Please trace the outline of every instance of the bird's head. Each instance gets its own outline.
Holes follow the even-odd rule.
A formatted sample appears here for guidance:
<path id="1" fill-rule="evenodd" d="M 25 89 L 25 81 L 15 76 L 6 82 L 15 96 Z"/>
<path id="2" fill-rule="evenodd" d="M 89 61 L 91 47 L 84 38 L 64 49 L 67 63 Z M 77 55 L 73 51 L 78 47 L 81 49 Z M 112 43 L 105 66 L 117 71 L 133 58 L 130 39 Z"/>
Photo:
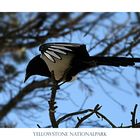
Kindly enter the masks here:
<path id="1" fill-rule="evenodd" d="M 40 58 L 40 55 L 38 55 L 32 59 L 28 64 L 26 69 L 26 73 L 24 81 L 25 83 L 29 77 L 35 75 L 45 76 L 49 77 L 51 75 L 49 70 L 46 64 L 43 59 Z"/>

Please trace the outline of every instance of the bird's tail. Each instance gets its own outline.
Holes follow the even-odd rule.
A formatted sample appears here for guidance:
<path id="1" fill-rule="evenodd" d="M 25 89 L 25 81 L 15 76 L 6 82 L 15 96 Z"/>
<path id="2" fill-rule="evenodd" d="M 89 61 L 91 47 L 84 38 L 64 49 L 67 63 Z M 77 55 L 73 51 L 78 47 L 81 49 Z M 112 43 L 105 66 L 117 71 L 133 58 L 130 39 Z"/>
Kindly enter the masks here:
<path id="1" fill-rule="evenodd" d="M 124 66 L 132 66 L 136 64 L 134 63 L 140 63 L 140 58 L 133 58 L 119 57 L 97 57 L 91 56 L 90 58 L 90 62 L 93 66 L 95 63 L 95 66 L 103 65 L 110 66 L 117 66 L 115 67 Z"/>

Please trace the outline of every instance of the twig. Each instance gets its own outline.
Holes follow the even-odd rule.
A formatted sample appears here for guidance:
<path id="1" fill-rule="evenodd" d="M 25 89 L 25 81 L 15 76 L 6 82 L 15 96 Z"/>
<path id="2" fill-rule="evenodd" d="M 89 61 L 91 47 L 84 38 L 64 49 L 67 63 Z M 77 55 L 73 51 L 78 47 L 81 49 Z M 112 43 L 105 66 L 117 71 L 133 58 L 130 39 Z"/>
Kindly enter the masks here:
<path id="1" fill-rule="evenodd" d="M 96 114 L 99 118 L 100 117 L 108 122 L 112 127 L 112 128 L 116 128 L 118 126 L 116 126 L 106 117 L 102 114 L 97 111 Z"/>
<path id="2" fill-rule="evenodd" d="M 81 118 L 77 117 L 78 121 L 78 122 L 75 127 L 75 128 L 79 128 L 83 121 L 85 120 L 95 113 L 94 111 L 90 113 Z"/>
<path id="3" fill-rule="evenodd" d="M 58 124 L 55 117 L 55 109 L 58 107 L 54 105 L 57 103 L 55 102 L 56 94 L 58 87 L 58 83 L 55 79 L 53 70 L 51 76 L 53 84 L 52 86 L 52 90 L 51 94 L 50 101 L 48 101 L 49 105 L 49 115 L 51 123 L 53 128 L 58 128 Z"/>
<path id="4" fill-rule="evenodd" d="M 64 121 L 64 120 L 73 116 L 86 113 L 90 111 L 91 111 L 91 109 L 86 109 L 86 110 L 74 112 L 67 114 L 57 120 L 58 124 L 59 124 Z M 94 110 L 92 110 L 92 111 L 93 111 Z"/>
<path id="5" fill-rule="evenodd" d="M 131 112 L 132 118 L 131 123 L 132 121 L 132 127 L 136 127 L 135 126 L 137 122 L 136 121 L 136 110 L 138 106 L 137 103 L 134 108 L 134 110 L 135 111 Z"/>
<path id="6" fill-rule="evenodd" d="M 37 126 L 38 128 L 42 128 L 41 127 L 38 123 Z"/>
<path id="7" fill-rule="evenodd" d="M 81 118 L 77 117 L 78 121 L 78 122 L 75 127 L 76 128 L 78 128 L 82 123 L 84 121 L 92 115 L 98 111 L 101 107 L 98 103 L 93 110 L 91 110 L 93 111 Z"/>
<path id="8" fill-rule="evenodd" d="M 136 116 L 136 112 L 138 105 L 137 103 L 134 108 L 134 110 L 135 111 L 131 112 L 132 117 L 131 121 L 131 125 L 126 126 L 122 126 L 122 125 L 118 128 L 140 128 L 140 122 L 137 122 Z"/>
<path id="9" fill-rule="evenodd" d="M 136 123 L 135 122 L 135 127 L 131 126 L 133 125 L 124 126 L 120 125 L 122 126 L 116 128 L 120 128 L 133 128 L 131 127 L 136 128 L 140 128 L 140 122 Z"/>
<path id="10" fill-rule="evenodd" d="M 106 117 L 102 114 L 98 112 L 100 110 L 101 106 L 98 104 L 97 104 L 94 109 L 88 109 L 81 111 L 70 113 L 65 115 L 57 120 L 58 125 L 59 124 L 64 121 L 64 120 L 73 116 L 81 114 L 88 113 L 88 114 L 81 118 L 77 117 L 78 121 L 78 122 L 75 126 L 75 128 L 81 127 L 79 126 L 88 118 L 95 113 L 99 119 L 100 117 L 106 121 L 114 128 L 116 128 L 116 126 Z"/>
<path id="11" fill-rule="evenodd" d="M 57 81 L 55 78 L 54 71 L 51 72 L 51 79 L 53 83 L 52 87 L 52 91 L 50 101 L 48 102 L 49 104 L 49 114 L 51 123 L 53 128 L 58 128 L 58 124 L 59 124 L 55 117 L 55 109 L 58 107 L 54 105 L 57 103 L 55 102 L 56 94 L 57 91 L 61 85 L 65 83 L 66 82 L 64 82 L 59 85 L 59 82 L 63 81 L 63 80 L 65 77 L 67 73 L 70 69 L 71 67 L 70 68 L 66 70 L 62 77 Z"/>

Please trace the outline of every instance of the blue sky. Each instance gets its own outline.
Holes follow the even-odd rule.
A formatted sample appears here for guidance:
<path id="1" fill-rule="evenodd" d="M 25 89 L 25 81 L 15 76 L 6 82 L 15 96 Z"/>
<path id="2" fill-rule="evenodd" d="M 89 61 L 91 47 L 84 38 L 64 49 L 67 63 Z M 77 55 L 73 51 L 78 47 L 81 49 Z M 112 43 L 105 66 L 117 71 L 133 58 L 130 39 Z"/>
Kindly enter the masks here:
<path id="1" fill-rule="evenodd" d="M 122 124 L 127 125 L 131 124 L 130 119 L 131 119 L 131 115 L 130 113 L 133 109 L 136 103 L 138 104 L 138 113 L 137 117 L 139 121 L 140 119 L 139 115 L 140 109 L 140 98 L 137 97 L 134 90 L 133 89 L 130 85 L 135 86 L 130 82 L 135 80 L 135 70 L 133 67 L 129 67 L 125 68 L 121 67 L 126 78 L 130 80 L 128 84 L 123 77 L 119 77 L 118 82 L 119 80 L 119 88 L 123 89 L 125 91 L 122 91 L 115 87 L 113 87 L 94 75 L 93 74 L 91 79 L 91 75 L 87 74 L 84 77 L 83 81 L 91 86 L 93 90 L 92 94 L 90 93 L 86 90 L 81 88 L 79 84 L 78 80 L 73 81 L 73 83 L 68 83 L 62 86 L 64 88 L 68 86 L 69 87 L 64 90 L 67 92 L 60 92 L 58 90 L 57 96 L 60 97 L 64 97 L 68 100 L 58 100 L 57 103 L 58 107 L 57 112 L 66 113 L 74 112 L 79 110 L 81 106 L 84 101 L 85 97 L 87 97 L 87 99 L 83 107 L 83 109 L 87 109 L 94 108 L 96 104 L 98 104 L 102 105 L 102 107 L 100 111 L 102 113 L 107 117 L 115 124 L 118 126 Z M 20 120 L 20 116 L 17 116 L 15 112 L 10 113 L 8 118 L 10 118 L 10 120 L 15 120 L 18 122 L 17 127 L 37 127 L 36 124 L 38 124 L 43 127 L 49 125 L 49 121 L 47 108 L 46 107 L 46 111 L 40 112 L 32 111 L 31 115 L 33 116 L 37 116 L 37 119 L 32 121 L 26 117 L 25 122 L 29 125 L 27 125 L 22 121 L 24 120 Z M 77 32 L 72 35 L 73 36 L 68 36 L 64 39 L 65 38 L 52 39 L 46 42 L 65 42 L 82 43 L 87 44 L 87 49 L 89 49 L 90 45 L 90 40 L 95 41 L 89 35 L 85 36 L 81 32 Z M 127 18 L 125 13 L 119 13 L 112 19 L 114 20 L 118 23 L 125 22 L 123 21 Z M 39 53 L 38 48 L 34 48 L 32 51 L 28 52 L 28 61 L 33 57 Z M 95 27 L 95 32 L 97 32 L 98 37 L 101 38 L 107 33 L 107 30 L 100 28 L 97 31 Z M 111 77 L 118 77 L 118 73 L 116 71 L 120 70 L 117 68 L 113 68 L 115 69 L 110 72 L 106 74 L 110 76 Z M 89 55 L 93 55 L 99 52 L 101 52 L 101 49 L 102 48 L 98 47 L 89 53 L 91 54 Z M 110 96 L 125 107 L 125 111 L 123 110 L 122 110 L 121 106 L 110 98 L 108 97 Z M 27 62 L 21 66 L 19 69 L 25 71 L 26 66 Z M 33 78 L 39 79 L 37 78 L 41 78 L 43 77 L 34 76 L 34 77 L 30 79 L 27 83 L 31 82 Z M 110 23 L 106 20 L 103 24 L 109 25 Z M 96 120 L 100 120 L 96 117 L 91 117 L 91 119 Z M 21 75 L 20 79 L 24 79 L 24 75 L 25 74 Z M 138 79 L 140 78 L 140 74 L 138 72 Z M 84 72 L 80 74 L 77 76 L 82 76 L 80 75 L 85 73 Z M 102 88 L 99 83 L 100 83 L 104 86 Z M 95 70 L 99 70 L 99 68 L 95 68 Z M 63 123 L 60 127 L 64 127 Z M 23 83 L 23 88 L 26 84 Z M 105 121 L 102 123 L 107 124 Z M 23 112 L 22 114 L 26 113 L 27 112 Z M 88 20 L 90 21 L 90 16 Z M 46 103 L 47 105 L 47 100 Z"/>

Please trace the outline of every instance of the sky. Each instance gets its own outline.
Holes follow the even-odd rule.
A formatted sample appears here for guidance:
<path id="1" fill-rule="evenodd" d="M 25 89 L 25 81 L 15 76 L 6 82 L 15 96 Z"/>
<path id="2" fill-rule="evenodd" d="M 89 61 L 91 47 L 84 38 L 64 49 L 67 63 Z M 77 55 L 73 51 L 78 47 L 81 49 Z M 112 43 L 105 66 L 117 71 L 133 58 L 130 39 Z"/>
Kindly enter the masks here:
<path id="1" fill-rule="evenodd" d="M 57 112 L 66 113 L 77 111 L 79 110 L 85 99 L 85 96 L 87 100 L 83 106 L 83 109 L 87 109 L 94 108 L 99 103 L 102 107 L 100 111 L 103 114 L 112 121 L 115 125 L 120 126 L 122 122 L 125 125 L 129 125 L 131 124 L 130 120 L 131 116 L 130 112 L 133 111 L 135 104 L 138 104 L 137 117 L 139 121 L 140 119 L 140 98 L 138 98 L 134 92 L 135 92 L 131 86 L 130 87 L 131 81 L 135 80 L 134 75 L 135 77 L 135 70 L 133 67 L 129 67 L 125 68 L 120 68 L 123 69 L 123 74 L 124 74 L 126 78 L 130 80 L 130 83 L 126 83 L 128 82 L 123 78 L 119 79 L 120 88 L 122 88 L 125 92 L 122 91 L 114 87 L 99 79 L 95 76 L 93 75 L 92 80 L 90 76 L 91 75 L 85 75 L 84 82 L 92 86 L 93 91 L 92 93 L 88 93 L 85 89 L 80 87 L 78 80 L 73 81 L 73 83 L 68 83 L 62 86 L 62 87 L 66 88 L 66 92 L 62 93 L 61 91 L 57 93 L 58 97 L 62 95 L 68 99 L 69 100 L 58 100 L 57 103 L 58 107 Z M 27 118 L 24 123 L 20 118 L 20 117 L 15 114 L 15 112 L 10 113 L 8 118 L 10 118 L 10 120 L 14 120 L 18 121 L 17 127 L 21 128 L 26 127 L 37 127 L 37 123 L 38 124 L 43 127 L 49 125 L 48 111 L 38 112 L 38 113 L 34 111 L 32 113 L 33 117 L 35 114 L 38 118 L 38 121 L 32 120 L 32 121 Z M 89 47 L 89 40 L 92 39 L 88 36 L 81 35 L 79 32 L 75 32 L 71 38 L 71 42 L 76 43 L 82 43 L 87 44 L 87 50 Z M 34 48 L 31 52 L 28 52 L 28 57 L 29 59 L 33 57 L 39 53 L 38 48 Z M 115 17 L 118 23 L 121 23 L 125 18 L 125 14 L 121 13 L 120 13 Z M 47 42 L 67 42 L 70 40 L 68 39 L 59 38 L 57 39 L 52 39 Z M 110 73 L 106 73 L 111 77 L 116 77 L 118 76 L 116 72 L 113 72 L 119 69 L 115 68 L 113 69 L 115 70 Z M 97 49 L 91 52 L 90 51 L 90 55 L 93 55 L 102 50 Z M 102 31 L 98 31 L 98 35 L 102 38 L 102 34 L 106 31 L 100 30 Z M 25 70 L 27 64 L 25 63 L 19 69 Z M 100 120 L 95 117 L 91 117 L 91 119 L 96 120 Z M 26 83 L 30 83 L 34 77 L 33 77 Z M 124 111 L 122 108 L 119 104 L 119 103 L 124 106 Z M 80 74 L 79 73 L 78 78 L 82 74 L 84 74 L 84 72 Z M 140 78 L 140 74 L 138 72 L 138 79 Z M 21 75 L 23 76 L 19 77 L 24 79 L 24 75 Z M 102 124 L 107 124 L 104 120 Z M 62 124 L 61 127 L 64 127 L 65 124 Z M 23 88 L 26 84 L 23 83 Z M 102 88 L 100 85 L 101 83 L 103 86 Z"/>

